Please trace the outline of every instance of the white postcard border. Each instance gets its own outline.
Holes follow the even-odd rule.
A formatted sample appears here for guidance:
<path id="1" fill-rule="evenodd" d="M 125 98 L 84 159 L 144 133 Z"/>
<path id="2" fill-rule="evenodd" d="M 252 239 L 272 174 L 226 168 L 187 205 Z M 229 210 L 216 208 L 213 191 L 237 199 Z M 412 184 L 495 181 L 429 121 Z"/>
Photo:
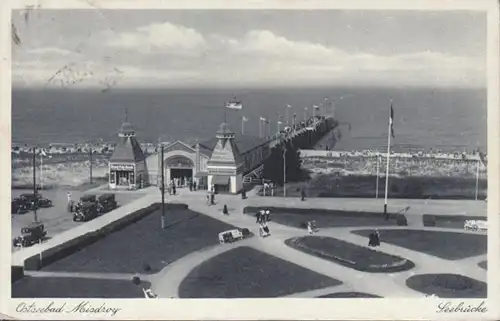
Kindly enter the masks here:
<path id="1" fill-rule="evenodd" d="M 1 201 L 4 214 L 0 216 L 3 229 L 1 234 L 2 246 L 0 263 L 2 276 L 0 299 L 0 314 L 22 319 L 58 319 L 62 320 L 79 319 L 167 319 L 171 320 L 234 319 L 248 320 L 259 319 L 283 320 L 290 319 L 310 320 L 317 319 L 372 319 L 383 320 L 406 319 L 495 319 L 500 316 L 498 307 L 500 287 L 498 282 L 499 252 L 499 198 L 494 196 L 500 195 L 499 176 L 499 93 L 500 89 L 499 74 L 499 17 L 497 1 L 467 0 L 446 1 L 432 0 L 401 1 L 397 0 L 321 1 L 229 1 L 216 0 L 210 1 L 154 1 L 146 0 L 130 1 L 98 0 L 78 1 L 11 1 L 1 4 L 1 59 L 0 88 L 1 92 L 0 143 L 0 164 L 5 172 L 2 186 Z M 488 286 L 487 313 L 435 313 L 439 304 L 450 301 L 455 306 L 462 302 L 466 305 L 480 305 L 484 300 L 408 299 L 345 299 L 341 300 L 319 299 L 207 299 L 200 300 L 172 299 L 149 300 L 141 299 L 125 300 L 121 299 L 105 300 L 25 299 L 10 299 L 10 220 L 6 214 L 10 195 L 10 175 L 6 175 L 10 169 L 11 121 L 11 74 L 10 63 L 11 57 L 10 8 L 23 8 L 29 5 L 39 8 L 49 8 L 116 9 L 120 8 L 205 9 L 251 9 L 274 8 L 300 9 L 311 8 L 444 10 L 488 10 L 488 158 L 488 219 L 489 223 L 488 240 Z M 66 304 L 69 309 L 83 301 L 88 301 L 93 306 L 100 307 L 103 303 L 106 307 L 121 309 L 114 315 L 71 313 L 47 313 L 41 314 L 16 312 L 20 303 L 36 302 L 39 307 L 47 306 L 53 301 L 53 306 Z"/>

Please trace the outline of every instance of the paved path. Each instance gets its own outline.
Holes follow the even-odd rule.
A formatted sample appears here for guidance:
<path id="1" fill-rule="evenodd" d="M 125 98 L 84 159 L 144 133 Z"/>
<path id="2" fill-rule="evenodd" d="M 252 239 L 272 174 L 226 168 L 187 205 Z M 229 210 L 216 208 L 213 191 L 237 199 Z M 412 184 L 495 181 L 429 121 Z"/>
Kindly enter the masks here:
<path id="1" fill-rule="evenodd" d="M 318 258 L 288 247 L 284 242 L 288 238 L 307 235 L 304 230 L 273 223 L 269 223 L 273 235 L 265 240 L 257 236 L 234 244 L 216 246 L 201 252 L 192 253 L 168 266 L 152 278 L 153 290 L 161 297 L 177 297 L 179 285 L 189 272 L 204 261 L 238 246 L 249 246 L 324 275 L 339 279 L 344 282 L 341 286 L 293 294 L 299 297 L 313 297 L 334 292 L 352 291 L 357 292 L 364 292 L 385 297 L 423 297 L 422 293 L 410 289 L 404 284 L 407 278 L 414 275 L 430 273 L 451 273 L 464 274 L 486 283 L 486 272 L 476 265 L 486 257 L 480 256 L 456 261 L 447 260 L 393 245 L 382 243 L 377 250 L 409 259 L 417 265 L 409 271 L 384 274 L 362 272 Z M 203 194 L 181 190 L 179 194 L 169 198 L 175 202 L 185 202 L 189 204 L 190 209 L 236 226 L 249 228 L 254 234 L 258 236 L 258 228 L 252 216 L 242 214 L 243 208 L 250 205 L 270 206 L 286 204 L 287 207 L 311 207 L 320 208 L 334 202 L 337 208 L 352 208 L 359 200 L 347 199 L 333 200 L 307 203 L 299 201 L 292 202 L 277 198 L 253 196 L 243 202 L 238 196 L 218 195 L 216 199 L 218 205 L 208 206 L 202 198 Z M 318 235 L 335 237 L 366 248 L 366 238 L 350 233 L 360 227 L 323 228 Z M 462 214 L 465 208 L 478 215 L 485 215 L 474 211 L 481 208 L 475 204 L 467 204 L 463 207 L 457 205 L 449 207 L 438 203 L 442 201 L 427 201 L 434 214 Z M 390 227 L 390 228 L 435 230 L 450 231 L 450 229 L 416 226 L 408 227 Z M 424 201 L 409 200 L 412 205 L 426 208 Z M 223 203 L 228 205 L 230 215 L 222 215 Z M 368 206 L 373 200 L 361 200 L 361 206 Z M 397 200 L 400 206 L 405 205 L 404 200 Z M 384 228 L 366 226 L 367 229 L 376 228 L 380 230 Z M 480 234 L 480 232 L 466 232 L 473 234 Z M 419 212 L 413 214 L 420 216 Z"/>
<path id="2" fill-rule="evenodd" d="M 190 192 L 186 189 L 179 189 L 177 196 L 167 196 L 167 202 L 185 203 L 194 211 L 242 228 L 249 228 L 256 236 L 236 243 L 212 246 L 199 251 L 193 252 L 178 260 L 169 264 L 158 273 L 151 275 L 140 275 L 141 279 L 151 281 L 152 289 L 161 297 L 178 297 L 179 286 L 184 278 L 197 266 L 203 262 L 227 251 L 242 246 L 248 246 L 301 266 L 316 272 L 343 281 L 342 285 L 294 294 L 290 297 L 311 297 L 338 292 L 363 292 L 385 297 L 423 297 L 422 293 L 409 289 L 405 284 L 406 279 L 413 275 L 429 273 L 454 273 L 467 275 L 481 281 L 486 281 L 486 271 L 476 265 L 487 258 L 483 255 L 456 261 L 450 261 L 390 244 L 382 243 L 378 250 L 389 254 L 398 255 L 413 261 L 416 265 L 412 270 L 386 274 L 361 272 L 302 252 L 287 246 L 283 241 L 289 238 L 307 235 L 305 230 L 270 222 L 272 236 L 265 239 L 258 237 L 258 227 L 253 216 L 242 214 L 245 206 L 264 206 L 337 209 L 342 210 L 373 211 L 378 206 L 382 207 L 382 200 L 370 199 L 309 199 L 303 202 L 295 198 L 286 198 L 260 197 L 250 192 L 248 199 L 243 201 L 239 196 L 225 195 L 217 195 L 216 199 L 217 205 L 207 206 L 204 191 Z M 389 212 L 399 212 L 402 208 L 410 206 L 408 213 L 412 217 L 410 226 L 389 228 L 415 229 L 450 230 L 446 229 L 424 227 L 417 223 L 423 213 L 449 215 L 465 215 L 486 216 L 485 202 L 464 201 L 390 200 Z M 92 225 L 82 226 L 80 230 L 60 235 L 57 242 L 61 242 L 93 228 L 96 229 L 133 211 L 160 200 L 160 194 L 151 189 L 151 194 L 114 211 L 96 220 L 86 223 Z M 366 248 L 366 238 L 350 232 L 361 227 L 338 227 L 321 229 L 317 235 L 324 236 L 332 236 Z M 29 272 L 34 277 L 46 276 L 119 279 L 131 279 L 133 275 L 127 274 L 44 272 Z M 25 258 L 39 252 L 37 245 L 17 253 L 14 262 L 20 262 Z M 230 215 L 221 214 L 224 203 L 229 207 Z M 40 246 L 45 247 L 53 246 L 54 239 Z M 362 226 L 367 229 L 376 228 L 382 231 L 383 227 Z"/>

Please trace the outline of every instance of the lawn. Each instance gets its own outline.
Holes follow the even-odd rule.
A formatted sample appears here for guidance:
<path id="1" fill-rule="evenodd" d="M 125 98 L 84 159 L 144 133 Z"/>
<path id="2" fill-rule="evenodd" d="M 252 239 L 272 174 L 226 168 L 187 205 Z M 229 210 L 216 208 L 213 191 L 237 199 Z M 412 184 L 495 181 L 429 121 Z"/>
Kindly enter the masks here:
<path id="1" fill-rule="evenodd" d="M 238 247 L 204 262 L 191 271 L 189 275 L 183 280 L 179 288 L 179 294 L 181 298 L 260 298 L 279 297 L 301 292 L 339 285 L 343 282 L 327 277 L 292 263 L 254 249 L 249 247 Z"/>
<path id="2" fill-rule="evenodd" d="M 452 274 L 424 274 L 422 275 L 416 275 L 411 277 L 406 280 L 406 285 L 410 288 L 417 291 L 428 294 L 434 294 L 441 298 L 487 298 L 487 284 L 483 282 L 462 275 Z"/>
<path id="3" fill-rule="evenodd" d="M 366 293 L 358 292 L 339 292 L 335 293 L 332 293 L 320 296 L 317 297 L 319 298 L 382 298 L 382 297 L 375 295 Z"/>
<path id="4" fill-rule="evenodd" d="M 338 227 L 365 226 L 396 226 L 397 224 L 396 219 L 394 219 L 395 215 L 391 215 L 391 219 L 386 221 L 380 213 L 375 213 L 331 210 L 311 209 L 285 208 L 269 208 L 271 211 L 271 217 L 273 222 L 293 227 L 302 228 L 306 228 L 307 221 L 315 220 L 317 228 Z M 248 207 L 244 209 L 244 213 L 250 215 L 255 215 L 260 208 L 252 207 Z"/>
<path id="5" fill-rule="evenodd" d="M 413 262 L 400 257 L 384 253 L 337 239 L 329 237 L 309 236 L 287 239 L 285 243 L 289 246 L 300 251 L 323 258 L 353 269 L 365 272 L 382 273 L 408 270 L 414 267 Z"/>
<path id="6" fill-rule="evenodd" d="M 477 216 L 453 215 L 432 215 L 424 214 L 423 217 L 424 226 L 433 226 L 441 228 L 447 228 L 462 229 L 464 228 L 464 224 L 466 220 L 487 220 L 486 216 L 481 217 Z M 429 222 L 432 222 L 432 219 L 435 223 L 434 225 L 430 225 Z"/>
<path id="7" fill-rule="evenodd" d="M 149 288 L 151 284 L 143 281 L 140 286 L 133 285 L 132 280 L 95 279 L 85 278 L 55 277 L 34 277 L 26 276 L 12 284 L 12 297 L 15 298 L 140 298 L 144 297 L 141 287 Z"/>
<path id="8" fill-rule="evenodd" d="M 444 259 L 451 260 L 458 260 L 487 253 L 487 239 L 486 235 L 482 235 L 454 232 L 429 231 L 417 230 L 390 230 L 379 230 L 381 243 L 383 242 L 431 255 Z M 358 230 L 351 233 L 367 237 L 373 230 Z"/>
<path id="9" fill-rule="evenodd" d="M 77 272 L 104 272 L 129 273 L 158 272 L 167 264 L 176 260 L 190 253 L 218 243 L 218 233 L 234 227 L 225 223 L 180 207 L 175 207 L 166 211 L 166 228 L 161 230 L 161 210 L 156 211 L 142 219 L 123 228 L 84 248 L 43 268 L 43 270 Z M 145 269 L 146 265 L 151 269 Z"/>

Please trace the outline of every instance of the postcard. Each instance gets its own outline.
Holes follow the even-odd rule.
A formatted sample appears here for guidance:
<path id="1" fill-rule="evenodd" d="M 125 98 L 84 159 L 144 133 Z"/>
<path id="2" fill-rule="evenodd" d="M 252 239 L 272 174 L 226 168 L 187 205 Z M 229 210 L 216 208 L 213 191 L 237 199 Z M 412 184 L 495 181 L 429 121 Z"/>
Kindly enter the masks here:
<path id="1" fill-rule="evenodd" d="M 3 318 L 34 320 L 110 319 L 121 320 L 399 320 L 495 320 L 499 318 L 499 102 L 499 2 L 486 0 L 329 1 L 185 1 L 43 0 L 37 1 L 8 1 L 2 5 L 1 86 L 1 164 L 4 173 L 2 205 L 5 213 L 11 198 L 11 216 L 1 215 L 2 231 L 0 312 Z"/>

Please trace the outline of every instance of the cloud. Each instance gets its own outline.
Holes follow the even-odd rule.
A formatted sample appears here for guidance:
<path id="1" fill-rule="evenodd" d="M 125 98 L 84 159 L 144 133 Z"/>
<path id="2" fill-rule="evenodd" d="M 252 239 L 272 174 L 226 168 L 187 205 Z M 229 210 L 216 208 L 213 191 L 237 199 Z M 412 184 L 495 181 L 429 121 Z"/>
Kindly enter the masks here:
<path id="1" fill-rule="evenodd" d="M 59 65 L 40 64 L 35 69 L 19 66 L 13 70 L 16 75 L 27 74 L 35 70 L 39 81 L 44 68 L 51 71 L 44 74 L 50 75 L 65 62 L 70 63 L 80 62 L 80 70 L 94 70 L 93 80 L 105 77 L 106 72 L 113 73 L 114 66 L 123 72 L 120 84 L 165 86 L 214 84 L 221 85 L 328 85 L 356 84 L 363 85 L 464 86 L 469 87 L 484 86 L 486 81 L 486 60 L 480 57 L 469 57 L 425 50 L 397 55 L 379 55 L 368 52 L 349 52 L 333 46 L 307 41 L 292 40 L 277 34 L 270 30 L 251 30 L 239 37 L 230 37 L 219 34 L 203 34 L 190 28 L 165 22 L 138 27 L 134 31 L 115 34 L 105 33 L 103 44 L 91 46 L 88 53 L 82 53 L 83 59 L 64 49 L 49 47 L 27 51 L 28 56 L 38 57 L 44 62 L 58 56 Z M 97 52 L 109 52 L 114 58 L 106 63 L 91 55 Z M 16 60 L 27 61 L 25 56 Z"/>
<path id="2" fill-rule="evenodd" d="M 179 51 L 183 53 L 196 52 L 203 49 L 206 45 L 204 37 L 195 30 L 167 22 L 163 23 L 157 23 L 146 26 L 139 27 L 135 32 L 126 32 L 115 35 L 109 41 L 108 45 L 112 47 L 132 50 L 145 53 L 159 51 L 171 51 L 175 52 Z"/>

